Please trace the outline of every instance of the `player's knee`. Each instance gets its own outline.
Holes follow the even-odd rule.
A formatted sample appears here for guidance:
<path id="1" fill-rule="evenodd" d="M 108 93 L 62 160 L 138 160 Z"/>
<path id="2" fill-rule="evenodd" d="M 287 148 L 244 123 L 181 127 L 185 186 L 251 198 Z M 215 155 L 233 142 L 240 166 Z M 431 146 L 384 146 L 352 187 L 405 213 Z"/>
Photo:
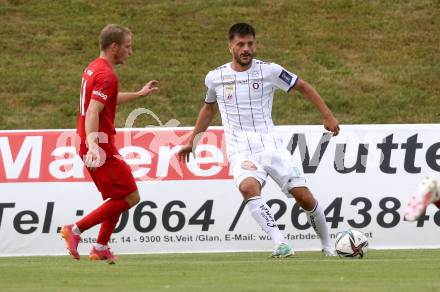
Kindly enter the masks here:
<path id="1" fill-rule="evenodd" d="M 128 195 L 125 199 L 129 205 L 131 208 L 140 202 L 140 196 L 138 191 L 136 191 Z"/>
<path id="2" fill-rule="evenodd" d="M 316 201 L 312 194 L 307 187 L 295 187 L 297 188 L 293 188 L 289 191 L 301 207 L 306 210 L 310 210 L 314 208 Z"/>
<path id="3" fill-rule="evenodd" d="M 248 188 L 240 188 L 240 191 L 244 199 L 246 200 L 257 195 L 259 195 L 255 193 L 252 189 Z"/>
<path id="4" fill-rule="evenodd" d="M 239 190 L 241 193 L 244 199 L 246 200 L 255 196 L 261 195 L 260 194 L 261 187 L 260 184 L 256 179 L 252 178 L 247 178 L 241 182 L 239 186 Z"/>
<path id="5" fill-rule="evenodd" d="M 133 200 L 132 198 L 133 203 L 132 207 L 133 206 L 139 203 L 140 201 L 140 196 L 138 191 L 136 191 L 133 195 Z"/>

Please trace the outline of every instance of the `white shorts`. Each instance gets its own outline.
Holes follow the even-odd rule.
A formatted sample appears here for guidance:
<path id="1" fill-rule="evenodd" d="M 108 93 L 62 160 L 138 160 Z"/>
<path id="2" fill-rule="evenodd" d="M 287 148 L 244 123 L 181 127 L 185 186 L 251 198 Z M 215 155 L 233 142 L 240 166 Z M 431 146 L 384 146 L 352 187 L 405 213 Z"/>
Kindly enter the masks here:
<path id="1" fill-rule="evenodd" d="M 288 150 L 277 150 L 275 151 L 266 151 L 253 155 L 236 157 L 231 163 L 232 174 L 237 187 L 239 187 L 243 180 L 249 177 L 255 178 L 261 185 L 263 187 L 268 176 L 270 176 L 279 186 L 284 193 L 289 197 L 291 197 L 290 190 L 296 187 L 305 187 L 307 186 L 302 167 L 297 165 Z"/>

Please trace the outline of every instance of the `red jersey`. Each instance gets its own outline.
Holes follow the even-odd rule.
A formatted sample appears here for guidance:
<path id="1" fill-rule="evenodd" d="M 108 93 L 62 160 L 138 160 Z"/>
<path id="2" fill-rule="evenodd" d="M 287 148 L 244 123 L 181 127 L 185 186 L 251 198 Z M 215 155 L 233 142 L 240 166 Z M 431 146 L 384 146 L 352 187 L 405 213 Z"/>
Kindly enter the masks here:
<path id="1" fill-rule="evenodd" d="M 114 136 L 116 133 L 114 123 L 117 102 L 118 88 L 118 79 L 112 68 L 111 64 L 105 59 L 99 57 L 91 62 L 84 71 L 82 78 L 80 96 L 80 102 L 78 114 L 77 132 L 81 139 L 80 155 L 86 154 L 87 150 L 85 143 L 86 142 L 85 121 L 85 117 L 91 98 L 104 104 L 104 108 L 99 115 L 99 127 L 98 131 L 105 133 L 108 137 L 108 144 L 103 144 L 99 143 L 99 146 L 104 149 L 106 153 L 113 153 L 116 149 L 114 146 Z"/>

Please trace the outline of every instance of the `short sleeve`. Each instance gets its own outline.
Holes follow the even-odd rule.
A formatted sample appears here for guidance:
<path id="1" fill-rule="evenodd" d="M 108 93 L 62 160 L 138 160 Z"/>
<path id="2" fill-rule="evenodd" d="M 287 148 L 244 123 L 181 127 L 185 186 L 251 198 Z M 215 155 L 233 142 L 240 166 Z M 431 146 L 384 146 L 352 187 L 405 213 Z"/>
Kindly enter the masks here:
<path id="1" fill-rule="evenodd" d="M 104 104 L 106 104 L 111 96 L 115 95 L 115 92 L 117 89 L 114 78 L 112 75 L 104 73 L 100 73 L 95 76 L 95 77 L 91 95 L 91 99 L 97 100 L 98 101 Z"/>
<path id="2" fill-rule="evenodd" d="M 289 92 L 296 84 L 298 80 L 298 76 L 297 75 L 293 73 L 288 71 L 281 66 L 277 64 L 273 63 L 270 64 L 270 69 L 271 79 L 275 87 L 282 90 L 286 92 Z"/>
<path id="3" fill-rule="evenodd" d="M 217 101 L 217 97 L 215 89 L 213 85 L 213 77 L 212 70 L 211 72 L 207 74 L 205 80 L 205 84 L 207 89 L 205 99 L 205 103 L 214 103 Z"/>

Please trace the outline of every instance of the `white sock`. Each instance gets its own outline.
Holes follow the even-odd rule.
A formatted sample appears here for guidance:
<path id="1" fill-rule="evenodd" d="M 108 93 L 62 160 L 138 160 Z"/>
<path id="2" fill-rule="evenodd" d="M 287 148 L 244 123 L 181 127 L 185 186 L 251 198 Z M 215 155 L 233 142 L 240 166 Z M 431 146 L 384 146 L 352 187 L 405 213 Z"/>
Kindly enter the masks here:
<path id="1" fill-rule="evenodd" d="M 81 232 L 75 223 L 72 228 L 72 232 L 76 235 L 80 235 L 81 233 Z"/>
<path id="2" fill-rule="evenodd" d="M 96 243 L 95 248 L 99 251 L 100 251 L 104 250 L 108 248 L 107 245 L 103 245 L 98 243 Z"/>
<path id="3" fill-rule="evenodd" d="M 328 229 L 328 227 L 326 223 L 326 219 L 323 211 L 320 205 L 316 202 L 315 208 L 310 211 L 305 211 L 306 213 L 309 224 L 312 226 L 318 236 L 320 237 L 321 245 L 323 249 L 328 249 L 333 250 L 333 248 L 330 239 Z"/>
<path id="4" fill-rule="evenodd" d="M 266 233 L 268 235 L 272 238 L 273 242 L 277 245 L 285 242 L 284 236 L 278 227 L 270 209 L 268 205 L 264 202 L 260 196 L 255 196 L 257 197 L 253 197 L 247 201 L 247 205 L 254 219 Z"/>

